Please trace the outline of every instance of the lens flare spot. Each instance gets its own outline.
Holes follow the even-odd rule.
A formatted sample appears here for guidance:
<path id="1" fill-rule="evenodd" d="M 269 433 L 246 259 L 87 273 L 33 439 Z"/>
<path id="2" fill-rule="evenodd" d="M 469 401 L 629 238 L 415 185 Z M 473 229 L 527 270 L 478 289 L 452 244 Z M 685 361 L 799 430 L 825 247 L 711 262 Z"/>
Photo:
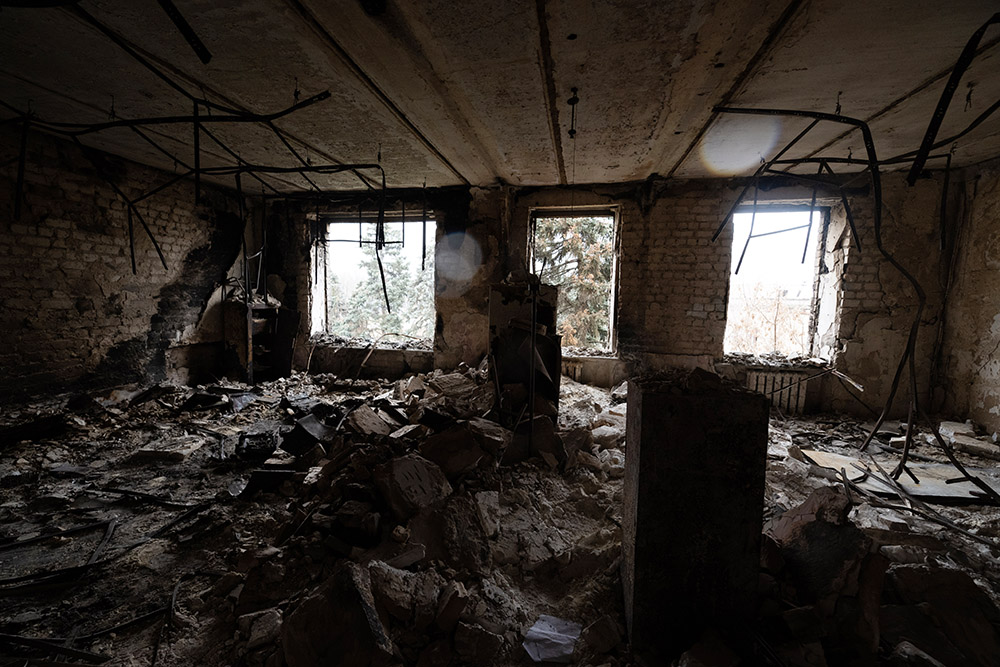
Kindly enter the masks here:
<path id="1" fill-rule="evenodd" d="M 462 232 L 453 232 L 444 236 L 437 244 L 435 260 L 437 275 L 445 282 L 443 286 L 446 292 L 452 289 L 463 289 L 476 274 L 482 264 L 483 256 L 479 243 L 472 237 Z"/>
<path id="2" fill-rule="evenodd" d="M 701 155 L 703 163 L 715 174 L 729 176 L 742 174 L 757 167 L 762 159 L 767 159 L 780 134 L 781 124 L 779 119 L 769 116 L 739 115 L 722 115 L 711 127 L 701 142 Z"/>

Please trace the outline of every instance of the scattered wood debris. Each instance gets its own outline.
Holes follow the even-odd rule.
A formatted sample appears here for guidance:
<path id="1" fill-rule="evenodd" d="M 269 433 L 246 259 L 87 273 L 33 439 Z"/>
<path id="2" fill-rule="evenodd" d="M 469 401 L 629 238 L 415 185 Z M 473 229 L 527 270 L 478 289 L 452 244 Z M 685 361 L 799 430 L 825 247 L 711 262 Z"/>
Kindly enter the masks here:
<path id="1" fill-rule="evenodd" d="M 173 386 L 139 387 L 9 411 L 0 420 L 5 455 L 0 467 L 0 656 L 24 661 L 174 666 L 187 665 L 529 665 L 547 626 L 562 628 L 545 655 L 588 667 L 633 665 L 626 638 L 619 571 L 626 387 L 609 392 L 562 378 L 558 417 L 536 414 L 535 423 L 510 430 L 493 420 L 494 386 L 482 368 L 433 373 L 391 383 L 302 375 L 252 387 L 232 384 L 193 390 Z M 901 664 L 985 664 L 999 654 L 998 619 L 1000 509 L 982 504 L 942 505 L 872 491 L 858 480 L 863 471 L 826 468 L 811 462 L 810 451 L 857 458 L 864 426 L 842 418 L 771 422 L 758 627 L 705 633 L 675 664 L 841 664 L 852 660 Z M 868 450 L 889 470 L 901 428 L 891 423 Z M 926 465 L 942 460 L 920 436 L 912 459 Z M 960 424 L 945 436 L 993 443 Z M 972 467 L 989 474 L 996 464 L 980 457 Z M 882 475 L 864 454 L 871 478 Z"/>

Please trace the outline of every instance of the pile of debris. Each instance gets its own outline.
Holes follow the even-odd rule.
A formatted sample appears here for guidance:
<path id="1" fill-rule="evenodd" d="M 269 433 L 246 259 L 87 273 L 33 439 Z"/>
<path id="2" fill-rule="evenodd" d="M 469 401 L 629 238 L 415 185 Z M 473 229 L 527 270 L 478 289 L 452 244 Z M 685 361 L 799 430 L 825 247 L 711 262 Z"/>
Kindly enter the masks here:
<path id="1" fill-rule="evenodd" d="M 24 594 L 0 618 L 9 635 L 0 655 L 122 657 L 123 663 L 287 665 L 338 664 L 519 664 L 539 660 L 618 665 L 625 654 L 618 575 L 625 406 L 614 407 L 608 392 L 566 383 L 567 426 L 538 415 L 528 429 L 509 430 L 489 419 L 496 397 L 485 367 L 413 376 L 392 384 L 303 375 L 255 387 L 227 383 L 192 390 L 164 387 L 75 400 L 29 419 L 15 413 L 7 430 L 17 436 L 16 464 L 0 469 L 0 594 Z M 69 568 L 79 575 L 54 588 L 45 585 Z M 84 534 L 88 525 L 116 524 L 115 532 Z M 104 546 L 87 559 L 94 537 Z M 68 616 L 59 611 L 64 604 L 77 611 Z"/>
<path id="2" fill-rule="evenodd" d="M 317 396 L 288 402 L 297 420 L 261 470 L 287 470 L 295 507 L 273 546 L 251 555 L 234 612 L 246 628 L 249 664 L 265 664 L 277 640 L 288 667 L 322 664 L 335 659 L 342 665 L 391 664 L 503 664 L 523 657 L 525 636 L 542 611 L 554 611 L 588 626 L 581 642 L 569 641 L 563 657 L 609 651 L 620 643 L 621 628 L 606 612 L 619 606 L 614 595 L 620 535 L 616 524 L 621 485 L 609 485 L 608 469 L 575 431 L 565 441 L 547 416 L 536 417 L 533 430 L 513 432 L 482 416 L 490 413 L 495 399 L 485 369 L 412 376 L 370 399 L 330 403 Z M 253 638 L 258 617 L 274 632 L 265 639 Z M 293 594 L 268 583 L 302 581 Z M 591 469 L 575 466 L 578 452 L 591 459 Z"/>
<path id="3" fill-rule="evenodd" d="M 901 665 L 991 665 L 1000 653 L 1000 542 L 1000 509 L 982 504 L 978 495 L 938 497 L 930 484 L 925 501 L 905 490 L 919 485 L 889 483 L 902 427 L 897 421 L 885 425 L 862 459 L 858 448 L 873 425 L 859 424 L 846 419 L 772 421 L 767 480 L 768 515 L 761 558 L 760 652 L 788 665 L 882 664 Z M 922 433 L 913 452 L 918 460 L 942 460 Z M 1000 471 L 991 466 L 981 468 L 969 466 L 969 470 L 1000 489 Z"/>
<path id="4" fill-rule="evenodd" d="M 620 558 L 626 410 L 624 385 L 611 392 L 562 379 L 559 416 L 539 415 L 510 430 L 494 420 L 495 390 L 485 367 L 411 376 L 394 383 L 301 375 L 261 385 L 219 384 L 196 389 L 162 386 L 82 396 L 5 414 L 0 420 L 5 462 L 0 463 L 0 658 L 24 661 L 136 665 L 522 665 L 543 661 L 614 667 L 636 664 L 624 637 Z M 900 477 L 898 491 L 879 481 L 897 458 L 901 425 L 887 424 L 863 456 L 857 450 L 868 428 L 840 417 L 771 422 L 758 617 L 745 628 L 708 630 L 674 665 L 990 664 L 999 655 L 1000 511 L 958 484 L 931 484 L 927 467 L 942 459 L 922 434 L 913 439 L 911 466 L 927 489 L 952 488 L 966 495 L 947 503 Z M 979 458 L 969 471 L 1000 486 L 995 462 Z M 950 432 L 989 447 L 992 442 L 957 423 Z"/>

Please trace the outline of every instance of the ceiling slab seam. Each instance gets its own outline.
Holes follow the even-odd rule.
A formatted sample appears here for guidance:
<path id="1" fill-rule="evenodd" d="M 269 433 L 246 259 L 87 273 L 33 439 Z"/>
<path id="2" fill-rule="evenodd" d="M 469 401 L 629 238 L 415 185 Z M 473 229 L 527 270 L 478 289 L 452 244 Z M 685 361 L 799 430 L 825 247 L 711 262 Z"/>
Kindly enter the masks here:
<path id="1" fill-rule="evenodd" d="M 406 115 L 402 110 L 353 59 L 325 28 L 315 15 L 298 0 L 285 0 L 294 12 L 352 72 L 420 143 L 465 185 L 471 185 L 469 179 L 456 168 L 453 164 Z"/>
<path id="2" fill-rule="evenodd" d="M 729 89 L 724 93 L 718 106 L 723 106 L 729 103 L 731 99 L 747 81 L 770 51 L 776 44 L 792 20 L 799 12 L 805 3 L 801 0 L 792 0 L 772 27 L 756 52 L 733 82 Z M 666 178 L 671 178 L 684 163 L 718 117 L 718 113 L 713 110 L 709 117 L 677 161 L 667 174 Z"/>

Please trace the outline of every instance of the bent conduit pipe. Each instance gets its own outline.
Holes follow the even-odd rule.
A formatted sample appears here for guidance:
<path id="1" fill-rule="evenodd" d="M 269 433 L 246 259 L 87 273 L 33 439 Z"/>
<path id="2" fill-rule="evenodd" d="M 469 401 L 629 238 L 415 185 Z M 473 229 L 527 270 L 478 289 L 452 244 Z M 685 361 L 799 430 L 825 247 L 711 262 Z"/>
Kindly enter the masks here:
<path id="1" fill-rule="evenodd" d="M 874 200 L 873 213 L 873 223 L 876 245 L 880 253 L 912 286 L 918 298 L 917 312 L 911 324 L 906 346 L 897 366 L 883 410 L 861 448 L 865 449 L 885 420 L 897 393 L 902 373 L 915 349 L 916 338 L 926 301 L 926 295 L 920 283 L 884 246 L 881 230 L 882 222 L 882 186 L 878 156 L 871 131 L 867 123 L 859 119 L 836 114 L 799 110 L 725 107 L 721 106 L 713 110 L 718 113 L 803 117 L 818 120 L 850 125 L 861 131 L 866 153 Z M 910 390 L 914 411 L 923 414 L 916 393 L 915 364 L 911 362 L 911 373 Z M 1000 495 L 988 485 L 966 473 L 968 477 L 994 500 L 1000 501 Z M 954 460 L 952 455 L 946 451 L 950 459 Z"/>

